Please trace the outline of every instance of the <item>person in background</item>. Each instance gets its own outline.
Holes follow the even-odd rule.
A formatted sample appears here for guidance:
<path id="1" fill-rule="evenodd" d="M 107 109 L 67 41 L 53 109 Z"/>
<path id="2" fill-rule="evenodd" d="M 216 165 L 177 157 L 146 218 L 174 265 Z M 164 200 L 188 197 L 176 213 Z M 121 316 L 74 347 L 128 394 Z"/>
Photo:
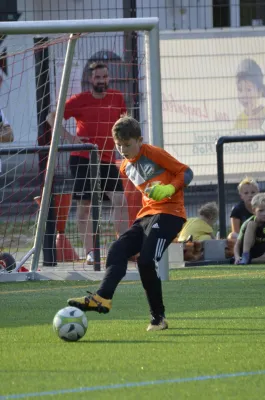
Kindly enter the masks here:
<path id="1" fill-rule="evenodd" d="M 199 209 L 198 213 L 199 213 L 198 217 L 188 218 L 187 222 L 184 225 L 178 237 L 178 242 L 185 242 L 189 240 L 196 241 L 201 241 L 215 239 L 213 228 L 217 220 L 219 214 L 217 204 L 214 202 L 210 202 L 205 204 Z"/>
<path id="2" fill-rule="evenodd" d="M 3 143 L 10 143 L 14 141 L 14 138 L 13 131 L 9 123 L 4 114 L 3 110 L 0 107 L 0 145 Z M 0 90 L 3 82 L 3 79 L 1 75 L 0 76 Z M 1 158 L 0 160 L 0 172 L 2 171 Z"/>
<path id="3" fill-rule="evenodd" d="M 235 264 L 244 265 L 251 264 L 252 259 L 260 257 L 265 254 L 265 193 L 258 193 L 252 198 L 251 203 L 253 210 L 253 215 L 243 223 L 238 237 L 235 245 L 234 250 Z"/>
<path id="4" fill-rule="evenodd" d="M 240 196 L 241 200 L 238 204 L 236 204 L 232 210 L 230 215 L 231 227 L 231 231 L 229 235 L 228 234 L 228 239 L 237 239 L 240 229 L 241 225 L 249 218 L 253 215 L 253 211 L 251 203 L 252 198 L 259 192 L 259 187 L 257 182 L 251 177 L 246 177 L 238 184 L 238 192 Z"/>
<path id="5" fill-rule="evenodd" d="M 115 161 L 115 154 L 113 138 L 112 139 L 111 130 L 114 124 L 126 111 L 125 101 L 121 92 L 117 90 L 109 89 L 109 75 L 107 65 L 101 62 L 96 62 L 90 65 L 92 90 L 72 96 L 65 104 L 64 119 L 75 118 L 77 127 L 75 136 L 62 127 L 62 137 L 69 143 L 73 144 L 90 143 L 98 145 L 100 161 L 100 168 L 99 166 L 101 190 L 111 201 L 114 215 L 113 216 L 117 237 L 128 228 L 128 212 L 126 199 L 123 192 L 123 187 Z M 94 259 L 92 229 L 92 223 L 90 210 L 91 194 L 92 189 L 91 184 L 89 166 L 89 151 L 76 151 L 71 153 L 70 158 L 70 168 L 72 176 L 74 180 L 74 193 L 73 197 L 77 202 L 77 216 L 79 233 L 87 256 L 87 264 L 94 264 Z M 47 121 L 53 128 L 55 117 L 55 113 L 50 113 L 47 117 Z"/>
<path id="6" fill-rule="evenodd" d="M 184 204 L 184 187 L 190 183 L 193 177 L 191 169 L 174 158 L 163 149 L 148 144 L 144 144 L 139 123 L 132 117 L 124 116 L 115 123 L 112 130 L 113 138 L 117 149 L 124 158 L 120 168 L 123 175 L 127 176 L 142 194 L 143 207 L 139 212 L 133 225 L 110 246 L 106 262 L 106 271 L 100 286 L 96 293 L 91 293 L 84 297 L 68 299 L 68 304 L 84 311 L 95 311 L 101 313 L 108 313 L 112 307 L 112 298 L 119 283 L 126 274 L 128 260 L 133 256 L 139 253 L 137 264 L 142 284 L 146 294 L 150 309 L 151 321 L 146 331 L 154 331 L 168 329 L 168 324 L 166 320 L 162 292 L 162 286 L 158 270 L 158 263 L 164 252 L 180 231 L 186 219 L 186 214 Z"/>

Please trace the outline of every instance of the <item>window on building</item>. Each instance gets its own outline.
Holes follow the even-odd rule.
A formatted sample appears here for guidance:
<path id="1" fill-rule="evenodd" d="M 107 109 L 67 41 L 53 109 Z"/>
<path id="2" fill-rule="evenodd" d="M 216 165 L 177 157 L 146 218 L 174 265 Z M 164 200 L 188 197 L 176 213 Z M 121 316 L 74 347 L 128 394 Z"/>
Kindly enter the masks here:
<path id="1" fill-rule="evenodd" d="M 229 27 L 230 25 L 230 0 L 213 0 L 212 4 L 213 10 L 213 27 L 219 28 L 224 27 Z"/>
<path id="2" fill-rule="evenodd" d="M 0 21 L 15 21 L 18 19 L 17 8 L 17 0 L 0 0 Z"/>
<path id="3" fill-rule="evenodd" d="M 243 26 L 254 26 L 265 25 L 265 2 L 262 0 L 240 0 L 240 25 Z"/>

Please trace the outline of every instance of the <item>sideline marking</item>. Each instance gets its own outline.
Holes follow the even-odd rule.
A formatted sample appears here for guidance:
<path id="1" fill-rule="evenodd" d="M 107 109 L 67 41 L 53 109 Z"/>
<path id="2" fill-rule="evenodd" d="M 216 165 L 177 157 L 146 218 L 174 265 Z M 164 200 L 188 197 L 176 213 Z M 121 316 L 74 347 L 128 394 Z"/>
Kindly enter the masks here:
<path id="1" fill-rule="evenodd" d="M 0 396 L 0 400 L 19 399 L 29 397 L 33 397 L 48 396 L 75 393 L 92 392 L 102 390 L 106 390 L 128 388 L 141 387 L 153 385 L 169 384 L 174 383 L 181 383 L 199 381 L 213 380 L 230 378 L 239 377 L 243 377 L 259 375 L 265 375 L 265 370 L 260 370 L 258 371 L 240 372 L 219 374 L 215 375 L 208 375 L 195 377 L 179 378 L 163 380 L 148 381 L 142 382 L 133 382 L 129 383 L 108 385 L 87 387 L 71 389 L 66 389 L 50 391 L 39 392 L 31 393 L 13 394 L 4 396 Z"/>

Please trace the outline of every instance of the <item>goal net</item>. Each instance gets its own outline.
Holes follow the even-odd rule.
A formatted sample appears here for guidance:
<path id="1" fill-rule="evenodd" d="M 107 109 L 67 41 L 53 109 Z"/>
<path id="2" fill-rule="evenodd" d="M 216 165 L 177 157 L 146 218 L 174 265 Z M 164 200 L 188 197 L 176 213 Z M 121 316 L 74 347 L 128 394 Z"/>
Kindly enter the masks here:
<path id="1" fill-rule="evenodd" d="M 42 34 L 6 34 L 0 37 L 0 56 L 1 76 L 0 107 L 2 115 L 2 124 L 11 126 L 15 140 L 1 141 L 0 206 L 0 252 L 11 254 L 16 262 L 11 268 L 17 270 L 42 270 L 47 266 L 56 266 L 57 271 L 64 271 L 64 278 L 73 271 L 82 271 L 91 270 L 86 261 L 88 248 L 84 244 L 87 239 L 91 244 L 91 250 L 96 250 L 95 246 L 99 246 L 101 269 L 104 265 L 107 251 L 111 243 L 123 229 L 131 224 L 141 206 L 141 197 L 127 180 L 122 178 L 124 197 L 115 189 L 110 197 L 106 192 L 101 198 L 99 189 L 100 181 L 99 175 L 90 189 L 90 201 L 96 191 L 99 203 L 96 203 L 99 219 L 95 222 L 90 208 L 85 210 L 80 207 L 80 201 L 75 199 L 76 183 L 80 178 L 79 164 L 74 174 L 71 169 L 69 148 L 63 146 L 67 143 L 58 129 L 63 119 L 63 125 L 72 135 L 76 134 L 76 117 L 65 120 L 58 115 L 61 103 L 61 117 L 65 116 L 64 111 L 65 102 L 77 94 L 90 91 L 92 78 L 90 66 L 94 62 L 102 62 L 107 65 L 109 76 L 109 91 L 121 91 L 127 111 L 140 121 L 145 141 L 149 141 L 149 128 L 155 120 L 152 103 L 150 89 L 155 90 L 156 83 L 152 83 L 152 71 L 150 76 L 150 57 L 153 53 L 151 44 L 146 57 L 146 32 L 136 20 L 136 27 L 119 28 L 113 32 L 113 22 L 109 23 L 111 32 L 92 32 L 90 28 L 84 33 L 79 33 L 69 38 L 69 34 L 47 33 L 47 27 Z M 104 124 L 110 126 L 113 122 L 108 103 L 100 112 L 101 118 L 93 121 L 99 137 Z M 109 139 L 102 137 L 103 146 L 98 148 L 98 159 L 108 152 L 118 171 L 120 160 L 114 149 L 109 147 Z M 46 121 L 47 114 L 57 109 L 57 116 L 53 136 L 50 126 Z M 68 53 L 71 41 L 76 43 L 72 50 L 72 60 Z M 43 151 L 42 146 L 50 146 L 50 151 Z M 57 152 L 58 144 L 62 147 L 62 151 Z M 108 170 L 106 178 L 115 179 L 110 176 Z M 2 269 L 6 267 L 2 260 Z M 98 145 L 98 140 L 91 143 Z M 83 208 L 89 206 L 84 202 Z M 95 242 L 96 236 L 100 242 Z"/>

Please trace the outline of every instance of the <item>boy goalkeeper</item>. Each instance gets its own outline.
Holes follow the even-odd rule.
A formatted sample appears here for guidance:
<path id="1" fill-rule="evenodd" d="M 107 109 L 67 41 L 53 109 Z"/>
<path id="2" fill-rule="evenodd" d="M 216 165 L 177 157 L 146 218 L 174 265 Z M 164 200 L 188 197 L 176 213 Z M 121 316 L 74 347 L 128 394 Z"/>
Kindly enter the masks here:
<path id="1" fill-rule="evenodd" d="M 69 299 L 68 304 L 84 311 L 96 311 L 100 313 L 108 313 L 112 306 L 112 299 L 117 286 L 126 273 L 128 259 L 137 254 L 137 264 L 141 280 L 147 296 L 151 314 L 151 321 L 147 328 L 148 331 L 167 329 L 168 325 L 165 316 L 165 308 L 163 302 L 161 281 L 158 272 L 158 263 L 164 252 L 180 231 L 186 219 L 183 188 L 191 182 L 193 175 L 192 170 L 186 165 L 179 162 L 163 149 L 148 144 L 144 144 L 139 123 L 131 117 L 125 115 L 115 123 L 112 129 L 113 138 L 117 149 L 124 158 L 120 168 L 122 174 L 127 176 L 142 193 L 142 199 L 143 207 L 139 212 L 133 225 L 113 243 L 109 250 L 106 262 L 106 273 L 97 292 L 80 298 Z"/>

